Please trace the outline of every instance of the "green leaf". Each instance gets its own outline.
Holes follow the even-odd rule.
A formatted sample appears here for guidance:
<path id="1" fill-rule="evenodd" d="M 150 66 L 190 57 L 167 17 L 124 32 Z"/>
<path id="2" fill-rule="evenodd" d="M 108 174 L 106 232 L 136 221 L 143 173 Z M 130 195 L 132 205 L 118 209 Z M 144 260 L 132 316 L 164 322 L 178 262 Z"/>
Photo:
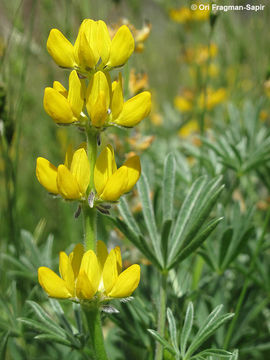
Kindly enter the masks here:
<path id="1" fill-rule="evenodd" d="M 161 234 L 161 242 L 162 252 L 164 261 L 164 265 L 166 268 L 167 258 L 167 254 L 169 238 L 171 230 L 172 225 L 172 221 L 170 218 L 163 223 Z"/>
<path id="2" fill-rule="evenodd" d="M 140 235 L 141 233 L 140 229 L 137 224 L 130 210 L 127 202 L 125 198 L 121 196 L 120 201 L 118 207 L 119 211 L 125 222 L 128 226 L 136 235 Z"/>
<path id="3" fill-rule="evenodd" d="M 231 241 L 233 237 L 233 232 L 232 228 L 228 228 L 223 234 L 221 240 L 221 242 L 219 254 L 219 258 L 218 265 L 219 263 L 219 268 L 221 268 L 221 265 L 225 258 Z"/>
<path id="4" fill-rule="evenodd" d="M 220 184 L 222 178 L 215 178 L 210 181 L 208 181 L 207 177 L 203 176 L 196 180 L 185 199 L 182 207 L 177 218 L 173 233 L 170 240 L 170 244 L 171 250 L 169 256 L 170 267 L 174 260 L 178 256 L 180 251 L 194 238 L 208 216 L 214 205 L 219 195 L 223 188 Z"/>
<path id="5" fill-rule="evenodd" d="M 175 350 L 175 353 L 178 354 L 179 352 L 179 347 L 177 339 L 177 333 L 175 320 L 172 312 L 170 308 L 167 308 L 167 316 L 169 327 L 170 337 L 172 341 L 172 344 Z"/>
<path id="6" fill-rule="evenodd" d="M 4 335 L 2 332 L 1 336 L 0 345 L 0 359 L 3 359 L 4 360 L 6 355 L 6 350 L 8 341 L 10 334 L 10 333 L 8 330 Z"/>
<path id="7" fill-rule="evenodd" d="M 201 327 L 199 331 L 194 338 L 188 349 L 187 353 L 184 355 L 188 358 L 189 357 L 199 348 L 201 344 L 207 340 L 218 328 L 235 315 L 233 314 L 226 314 L 218 316 L 222 308 L 222 306 L 217 306 L 213 311 L 208 317 Z"/>
<path id="8" fill-rule="evenodd" d="M 141 177 L 137 185 L 142 205 L 143 214 L 146 226 L 157 258 L 160 264 L 163 264 L 163 258 L 161 253 L 160 244 L 160 238 L 157 229 L 152 203 L 150 197 L 150 190 L 149 186 L 148 181 L 145 175 L 142 173 Z"/>
<path id="9" fill-rule="evenodd" d="M 56 333 L 62 336 L 65 336 L 65 331 L 55 323 L 51 317 L 46 313 L 40 305 L 33 301 L 28 300 L 27 302 L 32 308 L 35 312 L 43 324 L 46 325 L 48 329 L 49 329 L 54 333 Z"/>
<path id="10" fill-rule="evenodd" d="M 163 345 L 164 349 L 166 349 L 171 353 L 174 355 L 176 354 L 174 348 L 169 344 L 167 340 L 160 336 L 158 332 L 152 329 L 147 329 L 148 332 L 152 335 L 154 339 Z"/>
<path id="11" fill-rule="evenodd" d="M 187 342 L 191 332 L 193 324 L 194 312 L 193 302 L 189 302 L 186 313 L 185 318 L 184 324 L 182 329 L 180 341 L 180 347 L 182 358 L 185 355 Z"/>
<path id="12" fill-rule="evenodd" d="M 163 190 L 162 194 L 163 194 L 162 200 L 163 216 L 163 224 L 166 220 L 171 219 L 173 219 L 174 198 L 175 180 L 175 161 L 174 156 L 172 153 L 168 154 L 165 160 L 164 168 L 163 181 Z"/>
<path id="13" fill-rule="evenodd" d="M 196 359 L 196 356 L 214 356 L 224 358 L 228 358 L 232 356 L 232 353 L 222 349 L 207 349 L 203 351 L 198 353 L 199 354 L 195 354 L 194 359 Z"/>
<path id="14" fill-rule="evenodd" d="M 52 334 L 40 334 L 35 336 L 34 339 L 38 340 L 42 340 L 51 341 L 52 343 L 56 342 L 60 344 L 66 345 L 70 347 L 72 347 L 72 345 L 70 341 L 62 337 L 57 336 Z"/>
<path id="15" fill-rule="evenodd" d="M 216 227 L 223 218 L 219 218 L 211 221 L 205 226 L 203 228 L 193 240 L 182 250 L 176 254 L 174 259 L 172 261 L 168 266 L 168 269 L 170 269 L 177 265 L 195 251 L 208 237 L 211 233 Z"/>

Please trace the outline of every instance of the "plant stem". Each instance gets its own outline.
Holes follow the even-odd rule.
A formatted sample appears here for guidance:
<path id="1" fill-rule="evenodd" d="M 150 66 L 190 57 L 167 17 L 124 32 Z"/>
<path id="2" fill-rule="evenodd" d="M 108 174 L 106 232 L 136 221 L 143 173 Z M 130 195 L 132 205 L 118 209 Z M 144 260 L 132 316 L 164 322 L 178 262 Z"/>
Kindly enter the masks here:
<path id="1" fill-rule="evenodd" d="M 87 139 L 87 147 L 88 157 L 90 165 L 90 178 L 89 189 L 89 193 L 95 189 L 94 184 L 94 170 L 96 161 L 97 153 L 97 142 L 98 132 L 91 127 L 90 127 L 86 129 Z"/>
<path id="2" fill-rule="evenodd" d="M 167 284 L 167 273 L 161 273 L 160 282 L 160 293 L 159 306 L 158 327 L 158 332 L 161 337 L 164 337 L 165 332 L 166 312 L 166 306 L 167 296 L 166 292 Z M 162 360 L 163 358 L 163 347 L 161 343 L 157 342 L 156 343 L 156 347 L 155 360 Z"/>
<path id="3" fill-rule="evenodd" d="M 224 343 L 224 350 L 228 349 L 235 326 L 238 319 L 239 315 L 248 287 L 251 278 L 250 275 L 254 269 L 255 263 L 256 265 L 256 260 L 258 256 L 264 241 L 264 239 L 269 221 L 270 219 L 270 208 L 269 208 L 266 216 L 263 228 L 263 230 L 259 239 L 258 240 L 256 248 L 254 253 L 253 254 L 250 265 L 249 270 L 247 273 L 243 287 L 236 306 L 235 314 L 227 332 Z"/>
<path id="4" fill-rule="evenodd" d="M 84 228 L 84 233 L 85 247 L 86 251 L 89 250 L 96 250 L 96 209 L 94 208 L 90 208 L 87 203 L 83 208 Z"/>
<path id="5" fill-rule="evenodd" d="M 94 351 L 95 355 L 95 360 L 108 360 L 104 344 L 104 339 L 103 337 L 101 321 L 100 312 L 98 308 L 94 308 L 90 310 L 88 309 L 84 309 L 84 310 L 86 317 L 88 326 L 90 338 L 90 342 L 91 346 Z"/>
<path id="6" fill-rule="evenodd" d="M 89 250 L 94 250 L 95 252 L 96 246 L 96 208 L 90 208 L 88 202 L 83 206 L 84 224 L 84 230 L 86 251 Z M 94 170 L 96 161 L 97 153 L 97 140 L 98 132 L 91 127 L 86 128 L 87 144 L 87 150 L 90 167 L 90 179 L 89 183 L 88 194 L 95 191 L 94 182 Z"/>

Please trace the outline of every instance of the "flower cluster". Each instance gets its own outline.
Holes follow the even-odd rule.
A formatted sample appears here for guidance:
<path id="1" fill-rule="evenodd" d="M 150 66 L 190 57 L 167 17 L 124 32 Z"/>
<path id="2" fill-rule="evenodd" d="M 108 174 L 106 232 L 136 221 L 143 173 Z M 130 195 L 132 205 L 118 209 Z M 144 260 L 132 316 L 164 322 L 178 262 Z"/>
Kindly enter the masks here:
<path id="1" fill-rule="evenodd" d="M 50 193 L 66 200 L 80 201 L 84 212 L 84 217 L 92 216 L 91 223 L 96 220 L 94 214 L 86 209 L 99 210 L 110 207 L 101 203 L 116 202 L 124 194 L 130 191 L 139 179 L 141 172 L 140 158 L 136 155 L 129 156 L 122 166 L 117 168 L 113 147 L 108 143 L 97 157 L 97 148 L 100 144 L 102 132 L 112 126 L 129 128 L 138 124 L 149 115 L 151 108 L 151 95 L 149 91 L 143 91 L 126 100 L 124 96 L 122 75 L 120 71 L 116 80 L 112 81 L 109 71 L 125 64 L 135 49 L 134 38 L 128 26 L 122 25 L 112 33 L 104 22 L 87 19 L 82 22 L 74 45 L 57 29 L 51 29 L 47 43 L 47 48 L 54 61 L 61 67 L 71 69 L 68 90 L 60 82 L 55 81 L 52 86 L 45 89 L 43 102 L 45 110 L 57 125 L 74 125 L 85 132 L 86 141 L 75 150 L 70 146 L 67 151 L 64 162 L 57 167 L 43 157 L 37 157 L 36 176 L 41 185 Z M 122 273 L 122 266 L 120 248 L 115 248 L 108 254 L 105 244 L 93 238 L 85 247 L 79 243 L 69 257 L 61 251 L 59 269 L 60 277 L 47 267 L 40 267 L 38 271 L 39 282 L 49 296 L 57 298 L 67 298 L 77 301 L 94 301 L 101 303 L 112 298 L 129 297 L 138 286 L 140 277 L 140 265 L 132 265 Z M 150 32 L 150 28 L 137 40 L 143 42 Z"/>
<path id="2" fill-rule="evenodd" d="M 122 272 L 122 261 L 120 247 L 113 248 L 108 255 L 106 245 L 101 241 L 97 241 L 97 253 L 91 250 L 85 252 L 82 244 L 76 245 L 73 251 L 68 255 L 64 252 L 60 252 L 59 259 L 59 269 L 60 277 L 50 269 L 46 267 L 40 267 L 38 271 L 38 276 L 39 282 L 43 288 L 50 297 L 65 299 L 72 299 L 73 301 L 90 300 L 96 300 L 100 302 L 108 301 L 112 298 L 122 298 L 129 297 L 138 286 L 140 279 L 140 267 L 136 264 L 132 265 Z"/>

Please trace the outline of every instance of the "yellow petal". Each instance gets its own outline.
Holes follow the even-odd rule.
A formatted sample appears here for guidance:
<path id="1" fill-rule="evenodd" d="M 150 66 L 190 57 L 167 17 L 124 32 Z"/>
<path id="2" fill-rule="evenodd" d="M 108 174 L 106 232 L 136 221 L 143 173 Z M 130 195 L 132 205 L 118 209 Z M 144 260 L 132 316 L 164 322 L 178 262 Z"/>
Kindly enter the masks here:
<path id="1" fill-rule="evenodd" d="M 40 284 L 45 291 L 50 297 L 61 298 L 69 298 L 72 296 L 68 290 L 66 286 L 65 281 L 62 279 L 54 272 L 50 269 L 46 267 L 40 267 L 38 270 L 38 279 Z"/>
<path id="2" fill-rule="evenodd" d="M 146 91 L 143 92 L 133 97 L 126 102 L 124 103 L 122 112 L 120 113 L 119 117 L 115 120 L 114 121 L 116 124 L 128 127 L 132 127 L 138 124 L 141 120 L 149 115 L 151 108 L 151 96 L 150 92 Z"/>
<path id="3" fill-rule="evenodd" d="M 82 31 L 85 35 L 88 42 L 92 50 L 92 51 L 94 58 L 95 64 L 97 63 L 100 57 L 98 49 L 99 45 L 98 44 L 98 23 L 95 21 L 91 19 L 87 19 L 83 21 L 84 25 L 82 29 Z"/>
<path id="4" fill-rule="evenodd" d="M 103 63 L 106 64 L 108 60 L 110 55 L 111 41 L 109 33 L 107 26 L 104 21 L 100 20 L 96 23 L 98 24 L 97 30 L 98 36 L 98 44 L 97 42 L 99 54 L 101 58 Z"/>
<path id="5" fill-rule="evenodd" d="M 96 127 L 102 126 L 106 118 L 106 117 L 110 102 L 110 91 L 107 78 L 103 72 L 99 71 L 94 74 L 90 83 L 87 90 L 86 97 L 86 107 L 89 115 L 94 126 L 96 126 L 94 122 L 102 124 Z M 99 119 L 100 116 L 100 121 Z"/>
<path id="6" fill-rule="evenodd" d="M 135 185 L 139 178 L 141 173 L 141 169 L 140 160 L 139 156 L 134 156 L 128 159 L 127 159 L 123 166 L 126 166 L 128 169 L 128 181 L 127 186 L 125 192 L 129 192 L 133 187 Z"/>
<path id="7" fill-rule="evenodd" d="M 85 272 L 95 294 L 98 289 L 101 277 L 101 273 L 97 257 L 95 253 L 92 250 L 88 250 L 83 256 L 81 263 L 80 272 Z"/>
<path id="8" fill-rule="evenodd" d="M 88 41 L 84 32 L 80 32 L 78 36 L 78 41 L 75 48 L 76 54 L 76 58 L 79 64 L 79 66 L 84 68 L 87 70 L 94 68 L 96 64 L 96 60 L 93 53 L 92 49 Z"/>
<path id="9" fill-rule="evenodd" d="M 130 296 L 138 286 L 140 279 L 140 266 L 136 264 L 134 264 L 120 274 L 115 283 L 112 289 L 108 294 L 108 296 L 118 298 L 122 298 Z"/>
<path id="10" fill-rule="evenodd" d="M 58 194 L 59 193 L 57 184 L 56 180 L 57 176 L 57 168 L 46 159 L 41 157 L 37 157 L 36 168 L 36 174 L 37 178 L 41 185 L 45 187 L 47 191 L 54 194 Z"/>
<path id="11" fill-rule="evenodd" d="M 88 187 L 90 180 L 90 166 L 88 158 L 86 152 L 84 148 L 78 148 L 80 149 L 76 150 L 73 156 L 71 165 L 70 170 L 72 174 L 76 180 L 80 191 L 84 195 Z"/>
<path id="12" fill-rule="evenodd" d="M 72 68 L 76 65 L 75 63 L 74 54 L 74 50 L 73 46 L 58 29 L 52 29 L 50 32 L 47 42 L 47 49 L 49 53 L 57 64 L 62 67 L 68 68 Z"/>
<path id="13" fill-rule="evenodd" d="M 122 195 L 126 192 L 127 192 L 128 181 L 128 171 L 127 167 L 123 166 L 122 166 L 115 172 L 113 174 L 109 179 L 106 184 L 105 188 L 100 196 L 100 198 L 106 201 L 117 201 L 120 197 Z"/>
<path id="14" fill-rule="evenodd" d="M 78 184 L 76 180 L 68 168 L 64 165 L 59 165 L 57 171 L 57 183 L 60 195 L 61 194 L 65 199 L 76 200 L 74 199 L 79 199 L 82 197 L 82 193 L 80 192 Z"/>
<path id="15" fill-rule="evenodd" d="M 109 254 L 105 262 L 102 276 L 103 278 L 103 282 L 106 293 L 108 295 L 115 283 L 118 276 L 117 261 L 116 254 L 114 250 L 115 249 L 112 249 Z"/>
<path id="16" fill-rule="evenodd" d="M 67 124 L 76 121 L 76 119 L 73 114 L 71 107 L 67 99 L 57 91 L 53 88 L 47 87 L 45 89 L 43 102 L 44 108 L 48 115 L 57 123 L 65 123 Z"/>
<path id="17" fill-rule="evenodd" d="M 100 154 L 95 164 L 94 177 L 95 188 L 99 196 L 102 193 L 108 180 L 110 177 L 116 170 L 117 169 L 115 161 L 113 148 L 109 145 L 107 145 Z"/>
<path id="18" fill-rule="evenodd" d="M 57 91 L 62 95 L 67 98 L 68 94 L 68 92 L 64 86 L 58 81 L 54 81 L 53 84 L 53 89 L 55 89 Z"/>
<path id="19" fill-rule="evenodd" d="M 113 84 L 112 95 L 111 110 L 113 119 L 116 119 L 122 111 L 124 102 L 123 96 L 122 83 L 122 77 L 120 72 L 119 75 L 119 80 Z"/>
<path id="20" fill-rule="evenodd" d="M 83 88 L 80 80 L 75 70 L 74 70 L 70 73 L 69 80 L 69 81 L 68 101 L 70 105 L 75 117 L 78 119 L 83 108 L 84 103 L 84 99 Z"/>
<path id="21" fill-rule="evenodd" d="M 106 105 L 106 96 L 104 92 L 105 91 L 101 91 L 98 98 L 97 99 L 95 104 L 91 107 L 90 116 L 92 125 L 98 128 L 102 127 L 104 124 L 108 116 L 108 108 Z"/>
<path id="22" fill-rule="evenodd" d="M 77 279 L 76 286 L 76 296 L 81 299 L 90 299 L 94 296 L 96 292 L 93 288 L 85 272 L 86 271 L 80 271 L 80 272 Z"/>
<path id="23" fill-rule="evenodd" d="M 97 256 L 101 271 L 102 271 L 106 260 L 108 256 L 108 253 L 107 248 L 104 242 L 99 240 L 97 243 Z"/>
<path id="24" fill-rule="evenodd" d="M 134 40 L 132 35 L 129 29 L 126 25 L 124 25 L 119 28 L 112 41 L 111 46 L 111 50 L 109 60 L 107 65 L 113 67 L 118 67 L 124 65 L 125 63 L 133 52 L 134 50 Z"/>
<path id="25" fill-rule="evenodd" d="M 74 279 L 74 275 L 70 260 L 66 253 L 62 251 L 59 255 L 59 271 L 62 278 L 65 281 L 66 285 L 67 288 L 72 296 L 74 296 L 75 287 L 74 289 L 75 284 Z"/>
<path id="26" fill-rule="evenodd" d="M 84 248 L 82 244 L 80 243 L 76 245 L 73 251 L 73 252 L 70 253 L 69 257 L 72 267 L 75 279 L 76 278 L 77 278 L 80 268 L 82 259 L 84 252 Z"/>

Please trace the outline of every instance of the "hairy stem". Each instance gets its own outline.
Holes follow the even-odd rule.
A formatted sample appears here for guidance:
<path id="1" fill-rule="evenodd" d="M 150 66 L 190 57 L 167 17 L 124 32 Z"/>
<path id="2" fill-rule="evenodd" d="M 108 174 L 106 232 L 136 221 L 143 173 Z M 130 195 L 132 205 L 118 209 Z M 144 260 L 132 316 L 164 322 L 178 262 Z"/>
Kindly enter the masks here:
<path id="1" fill-rule="evenodd" d="M 166 312 L 166 306 L 167 296 L 166 292 L 167 284 L 167 273 L 163 273 L 161 274 L 160 283 L 160 293 L 159 306 L 158 327 L 158 332 L 161 337 L 164 337 L 165 332 Z M 163 347 L 161 343 L 157 342 L 156 347 L 155 360 L 162 360 L 163 358 Z"/>
<path id="2" fill-rule="evenodd" d="M 84 310 L 86 317 L 90 336 L 89 341 L 95 355 L 94 359 L 97 360 L 108 360 L 104 344 L 104 340 L 102 330 L 101 319 L 100 312 L 98 308 L 95 308 L 90 310 L 88 309 L 84 309 Z"/>

